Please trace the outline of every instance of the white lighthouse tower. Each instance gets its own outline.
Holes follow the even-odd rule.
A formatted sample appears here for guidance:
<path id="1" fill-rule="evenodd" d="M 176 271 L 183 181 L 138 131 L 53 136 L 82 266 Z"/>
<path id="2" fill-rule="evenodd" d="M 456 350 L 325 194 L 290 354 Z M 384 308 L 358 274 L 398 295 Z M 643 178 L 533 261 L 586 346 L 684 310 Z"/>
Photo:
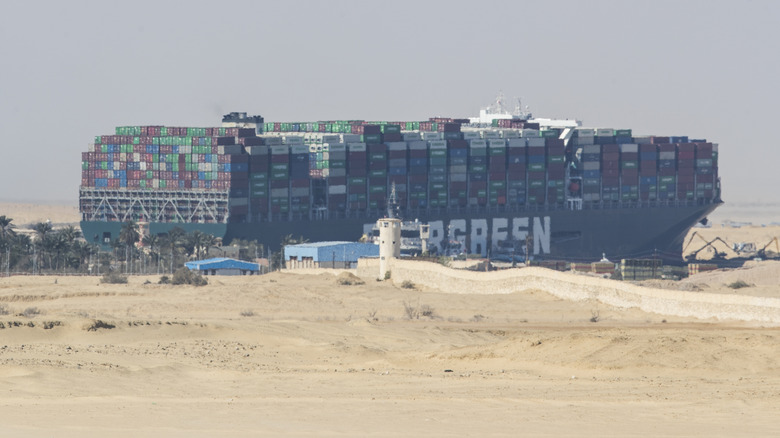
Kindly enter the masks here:
<path id="1" fill-rule="evenodd" d="M 387 217 L 377 220 L 377 226 L 379 230 L 379 278 L 384 278 L 389 270 L 390 259 L 400 257 L 401 239 L 401 220 L 395 217 L 396 198 L 395 185 L 393 184 L 390 197 L 387 202 Z"/>

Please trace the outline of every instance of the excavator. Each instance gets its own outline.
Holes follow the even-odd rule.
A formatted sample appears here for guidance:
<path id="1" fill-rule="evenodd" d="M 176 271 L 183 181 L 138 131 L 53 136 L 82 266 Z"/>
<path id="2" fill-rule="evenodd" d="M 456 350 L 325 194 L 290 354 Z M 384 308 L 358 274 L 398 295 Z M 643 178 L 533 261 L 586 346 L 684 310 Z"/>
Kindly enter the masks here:
<path id="1" fill-rule="evenodd" d="M 780 245 L 778 241 L 777 237 L 774 237 L 765 244 L 762 248 L 757 251 L 757 257 L 762 259 L 766 259 L 767 257 L 766 249 L 773 243 L 775 244 L 775 248 L 774 257 L 777 257 L 778 254 L 780 254 Z"/>
<path id="2" fill-rule="evenodd" d="M 683 249 L 683 255 L 696 236 L 706 244 L 693 252 L 684 258 L 689 262 L 696 260 L 698 253 L 707 248 L 712 248 L 714 254 L 713 259 L 722 260 L 726 258 L 726 252 L 720 251 L 712 244 L 719 241 L 724 244 L 726 248 L 734 252 L 739 256 L 728 243 L 719 237 L 716 237 L 709 241 L 696 232 L 694 232 L 688 242 Z"/>

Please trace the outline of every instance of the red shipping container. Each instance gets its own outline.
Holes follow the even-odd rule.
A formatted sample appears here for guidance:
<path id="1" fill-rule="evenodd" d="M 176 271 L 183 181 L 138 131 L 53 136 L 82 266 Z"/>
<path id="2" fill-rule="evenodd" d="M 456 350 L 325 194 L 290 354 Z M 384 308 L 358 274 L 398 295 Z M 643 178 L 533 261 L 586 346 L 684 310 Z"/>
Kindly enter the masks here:
<path id="1" fill-rule="evenodd" d="M 643 176 L 656 176 L 658 171 L 655 167 L 652 167 L 648 168 L 641 168 L 640 171 L 640 175 Z"/>
<path id="2" fill-rule="evenodd" d="M 640 144 L 639 147 L 639 151 L 642 152 L 657 152 L 659 148 L 658 149 L 658 145 L 654 144 Z"/>
<path id="3" fill-rule="evenodd" d="M 602 148 L 602 154 L 609 154 L 620 153 L 620 150 L 619 145 L 615 144 L 605 144 L 607 145 L 602 145 L 601 150 Z"/>
<path id="4" fill-rule="evenodd" d="M 670 143 L 669 142 L 669 137 L 663 137 L 655 136 L 651 136 L 650 139 L 651 139 L 651 143 L 656 144 Z"/>
<path id="5" fill-rule="evenodd" d="M 405 175 L 390 175 L 389 178 L 389 182 L 391 183 L 402 184 L 406 184 L 407 180 L 407 176 Z"/>
<path id="6" fill-rule="evenodd" d="M 713 174 L 699 174 L 701 175 L 696 175 L 696 181 L 699 183 L 711 183 L 715 180 Z"/>
<path id="7" fill-rule="evenodd" d="M 429 180 L 428 179 L 427 175 L 409 175 L 409 183 L 425 183 Z"/>
<path id="8" fill-rule="evenodd" d="M 328 180 L 329 185 L 346 185 L 347 181 L 346 177 L 329 177 Z"/>
<path id="9" fill-rule="evenodd" d="M 310 180 L 308 179 L 291 179 L 290 182 L 291 187 L 295 188 L 299 188 L 310 187 Z"/>
<path id="10" fill-rule="evenodd" d="M 489 176 L 488 180 L 491 181 L 503 181 L 507 179 L 507 173 L 505 172 L 493 172 L 491 171 L 488 176 Z"/>

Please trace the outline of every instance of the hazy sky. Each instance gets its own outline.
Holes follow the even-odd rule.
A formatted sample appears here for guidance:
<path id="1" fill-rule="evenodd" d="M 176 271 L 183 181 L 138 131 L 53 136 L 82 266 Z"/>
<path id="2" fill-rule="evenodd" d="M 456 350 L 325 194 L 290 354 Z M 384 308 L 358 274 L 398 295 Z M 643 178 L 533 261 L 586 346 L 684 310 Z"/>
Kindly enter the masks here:
<path id="1" fill-rule="evenodd" d="M 780 133 L 776 132 L 780 94 L 780 1 L 389 1 L 220 1 L 35 2 L 0 1 L 0 116 L 3 155 L 0 161 L 0 199 L 78 203 L 81 155 L 95 135 L 112 133 L 116 125 L 218 126 L 224 112 L 243 111 L 264 116 L 267 121 L 302 121 L 331 119 L 420 120 L 436 115 L 458 117 L 474 115 L 502 89 L 507 98 L 521 97 L 536 116 L 576 118 L 593 127 L 632 128 L 636 134 L 681 135 L 707 139 L 720 144 L 720 169 L 726 202 L 779 202 Z"/>

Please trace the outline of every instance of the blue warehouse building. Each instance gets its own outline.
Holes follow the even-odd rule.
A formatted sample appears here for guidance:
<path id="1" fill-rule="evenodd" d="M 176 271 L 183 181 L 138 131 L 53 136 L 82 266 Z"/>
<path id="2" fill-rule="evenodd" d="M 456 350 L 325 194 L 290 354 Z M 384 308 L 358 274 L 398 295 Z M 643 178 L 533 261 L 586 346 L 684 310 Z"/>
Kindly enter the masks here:
<path id="1" fill-rule="evenodd" d="M 356 268 L 358 259 L 362 257 L 379 257 L 379 246 L 372 243 L 367 243 L 336 241 L 327 242 L 307 243 L 285 246 L 284 251 L 285 264 L 287 269 L 306 268 L 330 268 L 351 269 Z"/>
<path id="2" fill-rule="evenodd" d="M 192 271 L 196 271 L 203 275 L 254 275 L 259 274 L 259 264 L 227 258 L 213 258 L 211 259 L 195 261 L 185 263 L 185 266 Z"/>

